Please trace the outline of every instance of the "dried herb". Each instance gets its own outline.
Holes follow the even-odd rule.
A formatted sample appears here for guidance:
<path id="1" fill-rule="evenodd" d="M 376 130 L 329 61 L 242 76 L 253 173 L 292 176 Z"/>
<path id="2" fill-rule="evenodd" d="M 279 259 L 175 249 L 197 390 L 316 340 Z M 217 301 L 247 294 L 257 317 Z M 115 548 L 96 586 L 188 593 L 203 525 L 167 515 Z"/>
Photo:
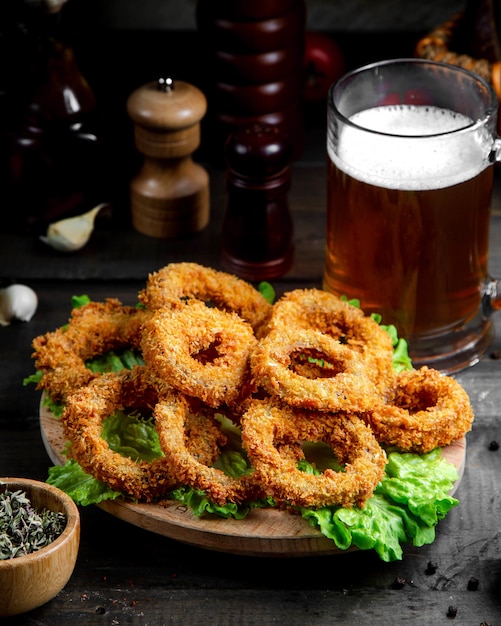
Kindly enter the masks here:
<path id="1" fill-rule="evenodd" d="M 54 541 L 63 531 L 66 525 L 66 516 L 60 512 L 55 512 L 45 509 L 38 511 L 34 508 L 25 492 L 20 490 L 13 492 L 6 489 L 0 496 L 0 560 L 10 559 L 37 551 Z"/>
<path id="2" fill-rule="evenodd" d="M 406 579 L 400 576 L 397 576 L 393 582 L 392 587 L 394 589 L 402 589 L 406 584 Z"/>

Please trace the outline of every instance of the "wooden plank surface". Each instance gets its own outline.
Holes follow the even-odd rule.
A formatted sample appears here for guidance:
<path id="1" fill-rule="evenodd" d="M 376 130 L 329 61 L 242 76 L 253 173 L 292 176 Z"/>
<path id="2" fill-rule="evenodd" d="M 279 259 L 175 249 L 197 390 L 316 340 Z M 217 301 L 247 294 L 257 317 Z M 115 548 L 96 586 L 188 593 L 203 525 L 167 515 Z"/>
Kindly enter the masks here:
<path id="1" fill-rule="evenodd" d="M 96 507 L 81 507 L 82 539 L 76 569 L 66 588 L 46 606 L 6 624 L 57 626 L 75 622 L 92 625 L 131 624 L 154 626 L 166 624 L 311 624 L 370 625 L 384 621 L 387 625 L 416 624 L 475 626 L 501 624 L 501 499 L 500 495 L 501 453 L 491 442 L 501 443 L 501 316 L 494 316 L 497 335 L 491 350 L 478 365 L 456 376 L 470 395 L 475 414 L 473 427 L 467 438 L 467 453 L 463 478 L 456 494 L 461 503 L 439 524 L 434 544 L 420 548 L 405 547 L 403 561 L 385 564 L 373 553 L 357 552 L 332 556 L 304 556 L 293 560 L 227 554 L 188 545 L 123 521 Z M 25 476 L 44 480 L 52 463 L 44 447 L 39 426 L 39 393 L 31 386 L 23 387 L 23 378 L 33 372 L 30 343 L 34 337 L 57 327 L 68 319 L 71 295 L 85 293 L 99 301 L 110 295 L 133 304 L 148 270 L 176 260 L 216 261 L 220 219 L 216 215 L 207 232 L 194 239 L 185 254 L 181 243 L 152 243 L 129 231 L 97 233 L 95 245 L 74 257 L 66 257 L 0 232 L 0 281 L 14 277 L 31 282 L 39 297 L 39 310 L 31 322 L 0 329 L 0 475 Z M 318 162 L 298 168 L 291 196 L 299 252 L 292 272 L 276 283 L 278 293 L 295 286 L 319 286 L 323 266 L 324 192 L 324 168 Z M 501 207 L 497 194 L 492 222 L 491 272 L 501 276 Z M 218 211 L 223 211 L 223 178 L 218 179 L 219 198 Z M 437 565 L 432 573 L 427 564 Z M 457 611 L 453 619 L 449 606 Z"/>

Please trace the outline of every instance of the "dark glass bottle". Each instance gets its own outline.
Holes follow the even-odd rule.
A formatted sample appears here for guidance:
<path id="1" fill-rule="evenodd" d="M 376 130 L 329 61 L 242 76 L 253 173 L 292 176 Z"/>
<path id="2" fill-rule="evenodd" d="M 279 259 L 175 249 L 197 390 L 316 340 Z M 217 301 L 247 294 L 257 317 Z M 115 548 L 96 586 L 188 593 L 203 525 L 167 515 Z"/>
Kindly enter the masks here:
<path id="1" fill-rule="evenodd" d="M 44 231 L 49 223 L 65 217 L 82 213 L 101 202 L 107 201 L 104 189 L 103 150 L 100 137 L 94 92 L 78 68 L 73 48 L 66 42 L 62 28 L 61 9 L 63 2 L 42 2 L 23 16 L 24 24 L 16 43 L 22 57 L 16 76 L 11 72 L 6 85 L 5 107 L 8 117 L 5 128 L 7 202 L 4 206 L 3 223 L 7 229 L 35 234 Z"/>

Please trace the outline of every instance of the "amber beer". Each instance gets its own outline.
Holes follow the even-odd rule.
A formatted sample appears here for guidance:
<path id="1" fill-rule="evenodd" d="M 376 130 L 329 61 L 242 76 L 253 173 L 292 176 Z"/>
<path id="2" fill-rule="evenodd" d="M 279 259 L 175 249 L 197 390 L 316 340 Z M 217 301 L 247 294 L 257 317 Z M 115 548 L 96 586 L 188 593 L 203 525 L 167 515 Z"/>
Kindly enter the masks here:
<path id="1" fill-rule="evenodd" d="M 447 110 L 409 105 L 377 107 L 357 113 L 348 124 L 339 129 L 334 141 L 330 137 L 328 144 L 327 244 L 324 288 L 336 294 L 359 299 L 364 311 L 381 313 L 383 323 L 396 325 L 399 335 L 408 339 L 410 351 L 415 361 L 434 365 L 434 357 L 441 358 L 440 351 L 462 350 L 461 341 L 470 341 L 468 327 L 477 323 L 481 306 L 482 288 L 486 281 L 493 168 L 485 157 L 490 139 L 486 133 L 463 133 L 459 130 L 470 125 L 472 121 Z M 453 131 L 444 139 L 442 135 L 447 131 Z M 399 134 L 396 138 L 385 133 Z"/>

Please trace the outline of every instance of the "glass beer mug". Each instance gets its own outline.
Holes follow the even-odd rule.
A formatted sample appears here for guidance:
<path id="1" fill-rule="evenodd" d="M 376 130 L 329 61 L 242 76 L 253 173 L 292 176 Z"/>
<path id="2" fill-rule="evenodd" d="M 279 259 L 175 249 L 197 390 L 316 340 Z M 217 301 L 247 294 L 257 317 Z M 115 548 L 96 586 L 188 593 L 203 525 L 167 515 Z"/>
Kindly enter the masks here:
<path id="1" fill-rule="evenodd" d="M 327 238 L 324 287 L 327 291 L 357 299 L 366 314 L 373 312 L 381 314 L 383 324 L 395 324 L 400 336 L 406 338 L 415 367 L 426 365 L 447 373 L 453 373 L 477 362 L 490 346 L 493 336 L 491 313 L 501 307 L 497 281 L 491 278 L 488 271 L 489 231 L 494 164 L 501 149 L 496 133 L 498 102 L 492 87 L 480 77 L 459 67 L 418 59 L 399 59 L 372 64 L 349 73 L 332 86 L 329 93 L 327 143 L 328 157 Z"/>

